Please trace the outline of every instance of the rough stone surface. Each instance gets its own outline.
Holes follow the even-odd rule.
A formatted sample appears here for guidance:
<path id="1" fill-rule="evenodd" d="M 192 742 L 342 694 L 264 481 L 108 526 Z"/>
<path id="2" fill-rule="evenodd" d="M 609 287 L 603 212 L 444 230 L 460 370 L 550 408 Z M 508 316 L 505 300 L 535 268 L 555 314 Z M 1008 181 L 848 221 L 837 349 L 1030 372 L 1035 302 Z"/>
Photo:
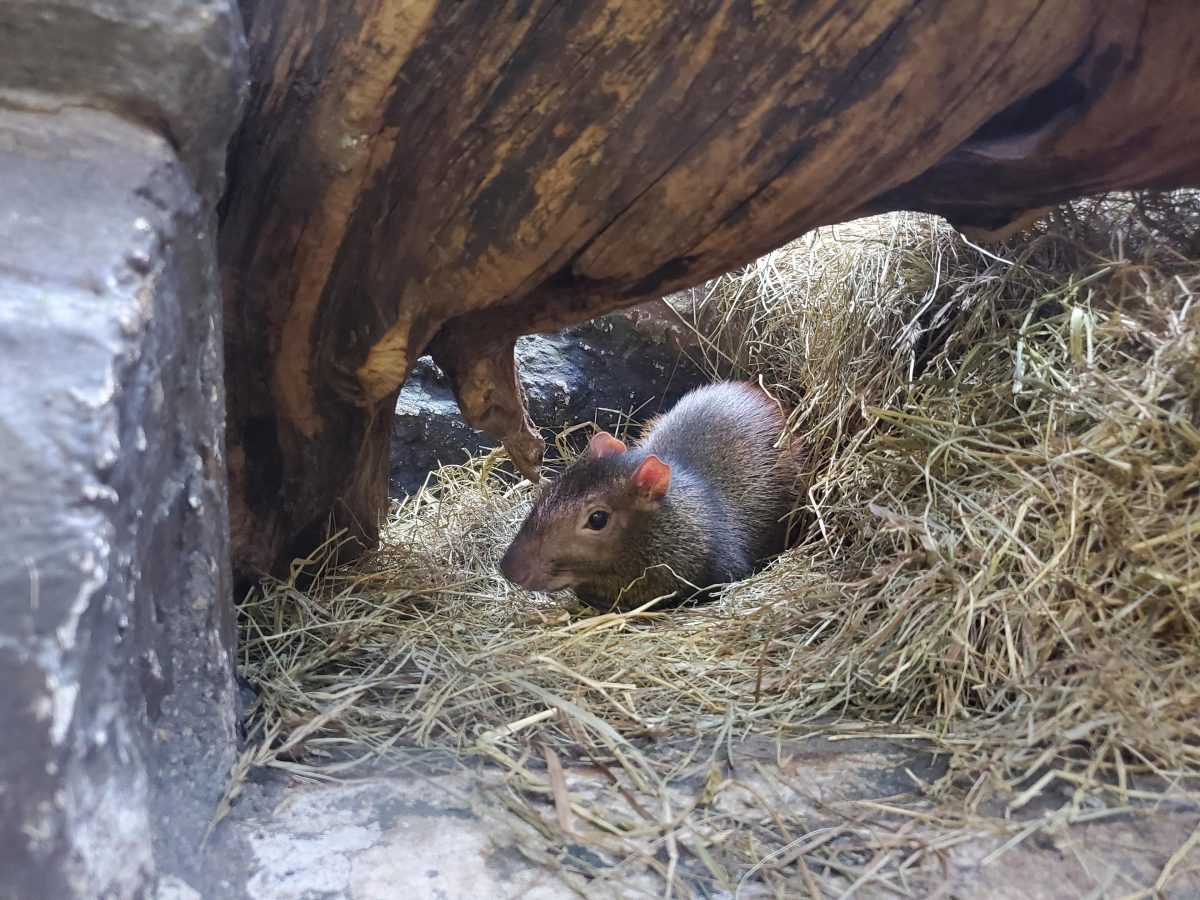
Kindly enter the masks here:
<path id="1" fill-rule="evenodd" d="M 694 347 L 688 330 L 662 301 L 655 301 L 547 335 L 524 336 L 517 341 L 516 358 L 528 409 L 535 424 L 551 433 L 573 425 L 594 421 L 608 429 L 616 428 L 628 412 L 640 421 L 670 408 L 683 394 L 707 380 L 686 354 Z M 393 498 L 416 492 L 438 465 L 462 463 L 468 454 L 499 445 L 493 437 L 466 424 L 461 417 L 448 380 L 427 356 L 419 361 L 398 397 L 391 454 L 390 487 Z"/>
<path id="2" fill-rule="evenodd" d="M 203 900 L 202 895 L 182 879 L 176 876 L 167 876 L 159 880 L 158 891 L 155 900 Z"/>
<path id="3" fill-rule="evenodd" d="M 221 791 L 235 751 L 234 626 L 229 582 L 220 316 L 211 217 L 167 140 L 111 113 L 66 107 L 55 114 L 0 110 L 0 503 L 0 682 L 0 716 L 6 735 L 0 771 L 0 898 L 119 900 L 152 896 L 156 869 L 184 874 Z"/>
<path id="4" fill-rule="evenodd" d="M 9 0 L 0 4 L 0 98 L 5 106 L 59 107 L 83 105 L 114 110 L 162 134 L 175 147 L 204 199 L 211 205 L 219 197 L 223 182 L 226 144 L 235 125 L 244 94 L 247 69 L 245 40 L 235 0 Z"/>
<path id="5" fill-rule="evenodd" d="M 472 777 L 442 774 L 404 774 L 334 785 L 292 784 L 265 791 L 257 784 L 247 807 L 239 805 L 215 836 L 206 878 L 193 883 L 199 895 L 214 900 L 430 900 L 564 900 L 580 896 L 646 898 L 664 896 L 662 881 L 626 868 L 616 888 L 583 882 L 590 891 L 577 893 L 558 870 L 536 865 L 519 850 L 531 833 L 523 821 L 480 800 L 478 784 L 497 784 L 501 774 L 485 765 Z M 1196 810 L 1163 806 L 1154 815 L 1128 814 L 1094 818 L 1031 835 L 992 862 L 984 861 L 1022 828 L 1019 820 L 990 819 L 964 841 L 950 841 L 907 874 L 904 890 L 890 890 L 876 881 L 857 890 L 819 870 L 827 887 L 823 896 L 871 900 L 1058 900 L 1088 897 L 1101 900 L 1135 897 L 1155 883 L 1171 855 L 1184 845 L 1196 825 Z M 858 800 L 904 806 L 919 796 L 913 777 L 929 780 L 944 773 L 946 764 L 915 744 L 868 738 L 838 741 L 816 738 L 791 744 L 755 739 L 730 744 L 730 780 L 713 801 L 713 810 L 741 817 L 747 825 L 762 816 L 761 798 L 803 816 L 811 835 L 856 831 L 855 817 L 871 811 Z M 564 777 L 572 799 L 586 807 L 614 808 L 608 782 L 595 767 L 567 765 Z M 1189 847 L 1159 896 L 1168 900 L 1192 900 L 1200 889 L 1200 848 Z M 750 877 L 737 890 L 738 900 L 811 896 L 798 874 L 771 889 Z M 697 858 L 680 852 L 677 872 L 695 895 L 731 900 L 733 893 L 702 886 L 707 873 Z M 698 774 L 680 781 L 667 799 L 674 811 L 686 808 L 705 787 L 706 754 L 698 755 L 692 766 Z M 527 811 L 549 823 L 557 822 L 552 799 L 526 794 Z M 600 870 L 617 862 L 591 843 L 571 851 Z M 887 832 L 871 827 L 858 832 L 893 840 L 887 847 L 904 847 L 902 821 L 893 821 Z M 644 835 L 629 842 L 667 862 L 661 840 Z M 1070 809 L 1069 791 L 1047 795 L 1047 809 Z M 861 867 L 875 860 L 859 852 L 855 859 Z M 988 815 L 1003 815 L 1003 803 Z"/>
<path id="6" fill-rule="evenodd" d="M 502 823 L 479 818 L 464 801 L 454 799 L 442 785 L 406 779 L 383 779 L 336 790 L 291 790 L 268 821 L 245 829 L 253 854 L 253 870 L 244 884 L 249 900 L 295 900 L 307 896 L 325 896 L 371 900 L 386 898 L 464 898 L 564 900 L 579 896 L 553 874 L 541 870 L 520 855 Z"/>

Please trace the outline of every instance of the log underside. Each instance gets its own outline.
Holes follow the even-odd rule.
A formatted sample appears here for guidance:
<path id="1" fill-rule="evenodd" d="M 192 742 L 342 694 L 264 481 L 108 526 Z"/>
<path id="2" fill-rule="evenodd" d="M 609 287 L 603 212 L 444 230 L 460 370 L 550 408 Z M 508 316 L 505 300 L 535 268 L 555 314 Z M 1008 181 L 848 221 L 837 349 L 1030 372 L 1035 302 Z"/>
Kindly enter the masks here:
<path id="1" fill-rule="evenodd" d="M 982 237 L 1020 225 L 1029 212 L 1079 195 L 1112 189 L 1184 187 L 1200 183 L 1200 8 L 1155 0 L 744 0 L 513 0 L 363 0 L 337 7 L 319 0 L 244 0 L 252 63 L 252 93 L 247 118 L 232 150 L 220 241 L 224 283 L 230 486 L 235 560 L 243 572 L 279 571 L 320 543 L 331 521 L 369 546 L 387 501 L 387 463 L 395 396 L 417 358 L 428 351 L 448 373 L 466 420 L 502 439 L 520 470 L 535 477 L 544 444 L 525 411 L 511 353 L 517 335 L 554 329 L 699 283 L 819 226 L 892 209 L 929 210 Z"/>

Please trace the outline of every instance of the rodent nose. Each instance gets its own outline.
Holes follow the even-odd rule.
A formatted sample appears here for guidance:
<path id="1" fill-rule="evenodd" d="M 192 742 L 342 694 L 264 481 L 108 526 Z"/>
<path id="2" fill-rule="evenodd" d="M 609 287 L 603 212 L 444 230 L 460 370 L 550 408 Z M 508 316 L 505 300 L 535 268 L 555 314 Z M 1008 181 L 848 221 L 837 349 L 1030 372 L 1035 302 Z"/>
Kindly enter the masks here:
<path id="1" fill-rule="evenodd" d="M 523 559 L 520 554 L 514 552 L 515 547 L 510 547 L 500 562 L 500 569 L 505 578 L 515 584 L 522 585 L 530 578 L 530 569 L 527 560 Z"/>

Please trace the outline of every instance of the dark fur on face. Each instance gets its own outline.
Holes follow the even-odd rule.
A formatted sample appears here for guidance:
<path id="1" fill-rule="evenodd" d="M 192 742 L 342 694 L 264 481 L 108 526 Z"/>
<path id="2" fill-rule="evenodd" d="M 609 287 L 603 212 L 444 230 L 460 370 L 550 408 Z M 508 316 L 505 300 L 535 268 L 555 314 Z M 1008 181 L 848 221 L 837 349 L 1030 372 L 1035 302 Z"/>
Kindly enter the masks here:
<path id="1" fill-rule="evenodd" d="M 637 454 L 626 453 L 604 458 L 583 457 L 545 486 L 501 564 L 501 568 L 510 580 L 534 590 L 552 591 L 584 584 L 588 576 L 609 566 L 624 549 L 624 536 L 644 511 L 629 483 L 638 463 Z M 608 513 L 610 517 L 604 529 L 596 531 L 587 527 L 587 517 L 596 510 Z"/>
<path id="2" fill-rule="evenodd" d="M 554 479 L 547 481 L 521 529 L 541 534 L 559 514 L 560 509 L 581 507 L 613 493 L 626 481 L 636 465 L 632 461 L 617 457 L 596 459 L 582 457 Z"/>

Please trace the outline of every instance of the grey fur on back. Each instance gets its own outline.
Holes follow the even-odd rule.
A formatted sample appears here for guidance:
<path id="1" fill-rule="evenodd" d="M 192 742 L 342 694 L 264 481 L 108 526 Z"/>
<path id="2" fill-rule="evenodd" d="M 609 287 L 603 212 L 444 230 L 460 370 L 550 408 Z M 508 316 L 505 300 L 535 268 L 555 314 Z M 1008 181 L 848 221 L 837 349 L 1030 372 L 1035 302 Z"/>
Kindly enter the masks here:
<path id="1" fill-rule="evenodd" d="M 774 449 L 785 422 L 774 402 L 762 390 L 743 382 L 722 382 L 696 389 L 683 397 L 670 411 L 648 424 L 638 445 L 623 455 L 622 467 L 631 472 L 651 453 L 672 466 L 671 484 L 652 529 L 638 536 L 638 545 L 629 549 L 636 569 L 651 561 L 662 568 L 646 571 L 639 588 L 627 590 L 621 606 L 628 607 L 675 589 L 673 573 L 699 589 L 744 578 L 764 559 L 783 550 L 787 534 L 787 519 L 796 501 L 796 468 L 789 453 Z M 622 578 L 628 583 L 630 569 L 577 588 L 580 597 L 594 604 Z"/>
<path id="2" fill-rule="evenodd" d="M 785 421 L 774 403 L 762 390 L 742 382 L 722 382 L 697 389 L 684 396 L 672 410 L 651 424 L 637 448 L 641 457 L 654 453 L 676 469 L 680 468 L 700 479 L 711 491 L 728 531 L 728 540 L 744 550 L 748 565 L 782 549 L 786 528 L 785 518 L 792 510 L 795 500 L 795 467 L 783 464 L 781 452 L 772 449 L 780 436 Z M 747 570 L 733 577 L 745 577 Z"/>

